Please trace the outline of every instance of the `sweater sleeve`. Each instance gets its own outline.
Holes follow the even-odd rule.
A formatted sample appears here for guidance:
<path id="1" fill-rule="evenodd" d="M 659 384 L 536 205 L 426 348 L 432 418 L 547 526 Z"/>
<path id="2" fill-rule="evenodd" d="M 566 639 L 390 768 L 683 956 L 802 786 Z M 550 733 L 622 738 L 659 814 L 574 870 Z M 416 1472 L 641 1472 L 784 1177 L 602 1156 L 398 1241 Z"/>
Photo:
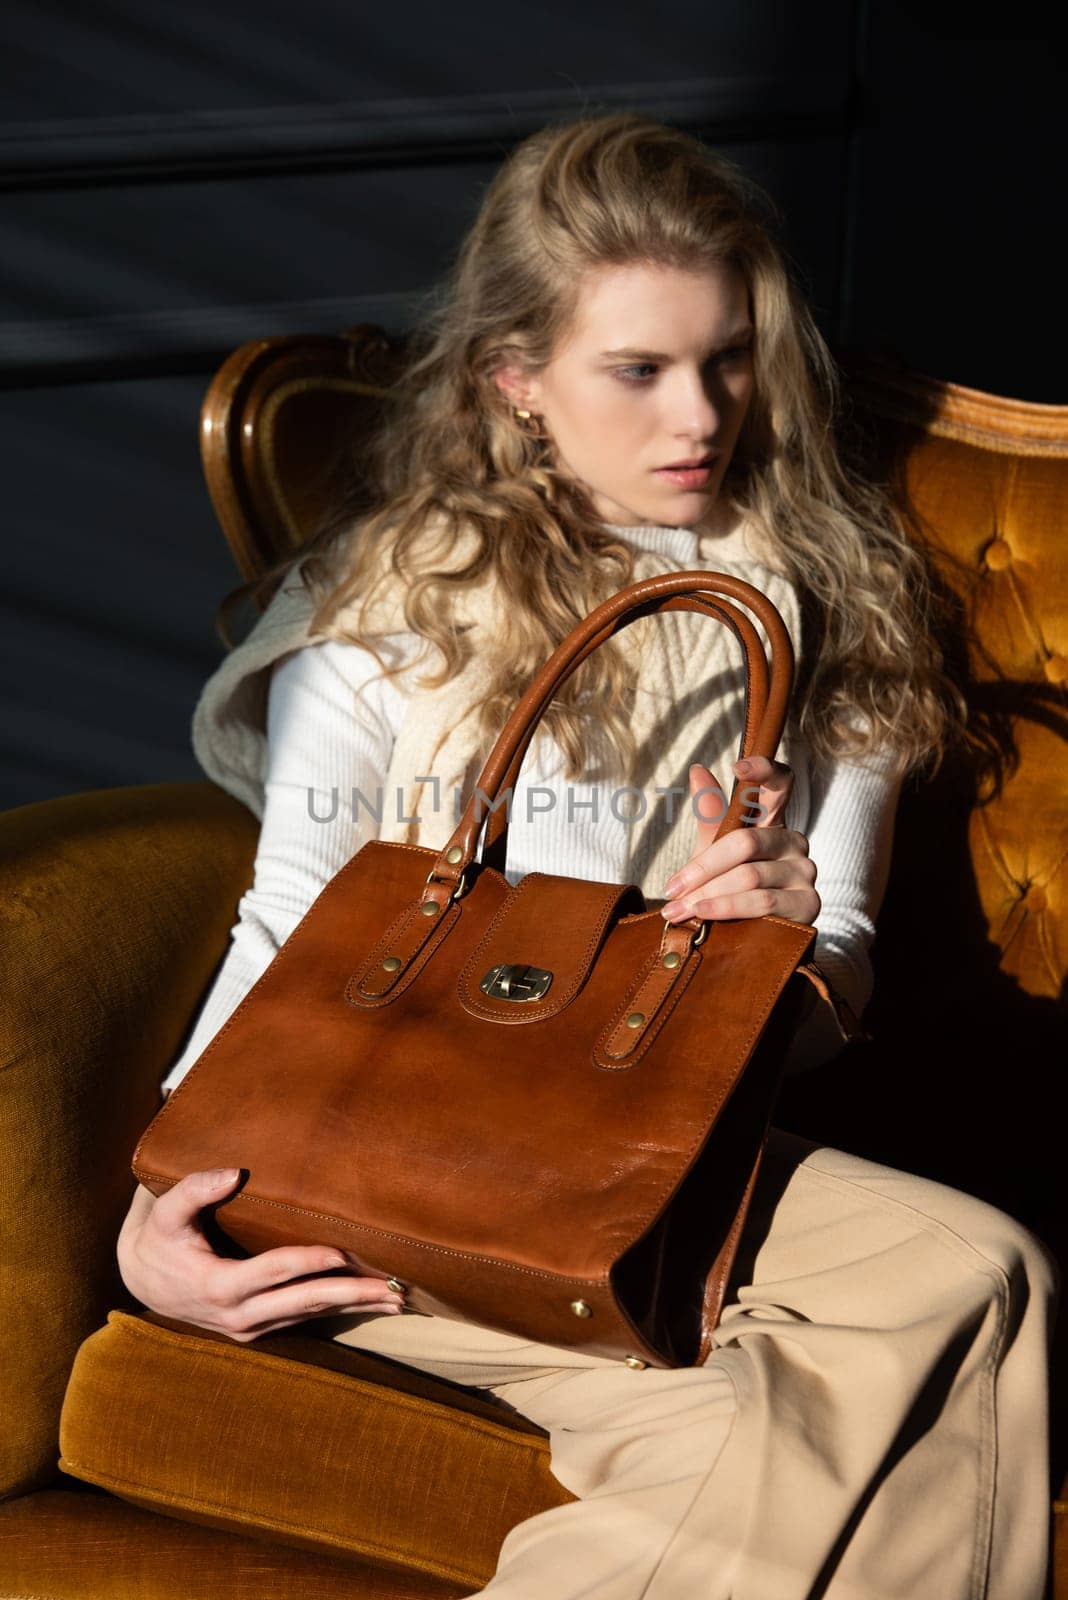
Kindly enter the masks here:
<path id="1" fill-rule="evenodd" d="M 836 762 L 827 771 L 813 769 L 810 820 L 806 831 L 810 855 L 817 868 L 816 888 L 821 900 L 813 958 L 860 1018 L 872 995 L 873 979 L 870 951 L 889 875 L 895 820 L 902 779 L 888 758 L 876 757 L 864 764 Z M 829 1007 L 821 1001 L 808 1015 L 796 1036 L 785 1069 L 791 1075 L 832 1058 L 844 1044 Z"/>
<path id="2" fill-rule="evenodd" d="M 368 839 L 377 836 L 385 780 L 404 700 L 395 683 L 384 679 L 372 653 L 344 641 L 326 640 L 305 645 L 280 658 L 272 667 L 267 700 L 267 756 L 264 811 L 254 864 L 252 885 L 240 899 L 227 950 L 185 1045 L 160 1086 L 166 1094 L 182 1079 L 265 970 L 323 888 Z M 403 652 L 407 635 L 390 635 L 378 645 L 391 667 Z"/>

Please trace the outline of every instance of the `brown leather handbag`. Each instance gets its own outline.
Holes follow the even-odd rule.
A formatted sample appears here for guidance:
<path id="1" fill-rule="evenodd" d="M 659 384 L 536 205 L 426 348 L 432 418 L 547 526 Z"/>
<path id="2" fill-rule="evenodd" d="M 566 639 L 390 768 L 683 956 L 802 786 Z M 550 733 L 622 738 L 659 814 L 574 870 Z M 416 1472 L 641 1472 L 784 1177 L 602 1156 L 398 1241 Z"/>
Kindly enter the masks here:
<path id="1" fill-rule="evenodd" d="M 355 1254 L 361 1274 L 402 1280 L 410 1308 L 641 1366 L 695 1366 L 707 1358 L 765 1142 L 781 1064 L 811 981 L 836 1014 L 844 1038 L 863 1033 L 810 957 L 816 928 L 778 916 L 666 924 L 638 887 L 531 872 L 512 888 L 504 875 L 509 802 L 526 749 L 557 689 L 594 648 L 641 615 L 677 608 L 701 612 L 730 627 L 745 652 L 747 681 L 740 755 L 776 753 L 793 687 L 794 653 L 780 613 L 761 591 L 731 574 L 685 570 L 639 580 L 599 605 L 555 650 L 503 727 L 456 829 L 443 849 L 369 840 L 327 884 L 284 945 L 145 1130 L 131 1161 L 137 1180 L 158 1195 L 191 1171 L 233 1164 L 248 1176 L 233 1196 L 211 1209 L 223 1237 L 251 1255 L 286 1243 L 338 1245 Z M 719 834 L 757 819 L 736 784 Z M 771 673 L 756 627 L 726 595 L 740 601 L 762 621 L 772 647 Z"/>

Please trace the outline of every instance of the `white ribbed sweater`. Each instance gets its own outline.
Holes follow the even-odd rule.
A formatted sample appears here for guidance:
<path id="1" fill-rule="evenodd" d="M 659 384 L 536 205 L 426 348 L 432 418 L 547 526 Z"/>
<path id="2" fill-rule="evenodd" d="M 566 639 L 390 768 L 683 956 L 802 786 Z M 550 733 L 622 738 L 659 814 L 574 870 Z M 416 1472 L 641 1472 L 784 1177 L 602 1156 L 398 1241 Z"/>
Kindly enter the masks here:
<path id="1" fill-rule="evenodd" d="M 411 682 L 426 665 L 418 635 L 397 627 L 379 647 L 392 663 L 403 660 L 412 670 L 387 683 L 370 653 L 352 643 L 310 635 L 307 604 L 299 589 L 280 592 L 253 630 L 207 681 L 193 716 L 194 747 L 206 774 L 243 800 L 263 819 L 251 886 L 239 902 L 230 944 L 184 1047 L 162 1084 L 168 1091 L 184 1076 L 274 957 L 323 887 L 370 837 L 405 838 L 436 846 L 446 842 L 485 759 L 452 721 L 459 683 L 431 695 Z M 691 855 L 695 839 L 686 772 L 690 761 L 703 760 L 730 795 L 741 720 L 742 670 L 738 645 L 720 623 L 691 613 L 667 612 L 615 635 L 639 651 L 645 710 L 635 713 L 635 732 L 657 751 L 642 787 L 646 821 L 627 821 L 626 801 L 610 783 L 564 783 L 558 750 L 546 735 L 534 741 L 518 779 L 511 808 L 506 876 L 512 884 L 534 868 L 568 876 L 639 884 L 651 902 L 664 899 L 663 882 Z M 815 771 L 796 729 L 789 723 L 777 753 L 796 774 L 785 823 L 807 835 L 821 900 L 814 957 L 860 1016 L 872 990 L 870 948 L 886 883 L 900 781 L 882 760 Z M 723 570 L 746 578 L 775 601 L 799 654 L 799 614 L 795 591 L 743 526 L 719 536 L 666 526 L 611 527 L 637 550 L 635 578 L 666 570 Z M 799 1071 L 836 1053 L 843 1043 L 827 1006 L 820 1004 L 796 1038 L 787 1069 Z M 656 786 L 675 789 L 674 802 L 656 797 Z"/>

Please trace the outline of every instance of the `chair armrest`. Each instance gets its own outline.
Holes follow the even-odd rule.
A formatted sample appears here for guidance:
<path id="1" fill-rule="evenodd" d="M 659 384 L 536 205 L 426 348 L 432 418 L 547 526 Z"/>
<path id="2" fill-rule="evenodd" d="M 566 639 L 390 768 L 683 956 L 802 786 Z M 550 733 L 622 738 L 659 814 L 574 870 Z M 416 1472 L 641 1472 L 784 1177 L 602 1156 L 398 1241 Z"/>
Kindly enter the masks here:
<path id="1" fill-rule="evenodd" d="M 20 807 L 0 814 L 0 1145 L 0 1416 L 0 1498 L 26 1491 L 54 1478 L 58 1456 L 58 1418 L 76 1349 L 116 1305 L 129 1301 L 114 1258 L 117 1235 L 136 1184 L 129 1165 L 138 1137 L 161 1104 L 160 1084 L 226 948 L 238 901 L 250 881 L 260 823 L 244 806 L 213 784 L 202 781 L 101 790 Z"/>

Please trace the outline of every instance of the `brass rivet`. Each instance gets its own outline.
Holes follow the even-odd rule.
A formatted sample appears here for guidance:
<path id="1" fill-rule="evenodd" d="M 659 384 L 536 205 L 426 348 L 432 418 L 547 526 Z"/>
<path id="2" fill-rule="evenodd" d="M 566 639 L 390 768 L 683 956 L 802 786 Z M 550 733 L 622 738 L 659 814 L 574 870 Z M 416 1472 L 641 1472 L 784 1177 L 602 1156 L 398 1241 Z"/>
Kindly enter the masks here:
<path id="1" fill-rule="evenodd" d="M 405 1292 L 408 1286 L 400 1280 L 392 1276 L 387 1281 L 387 1287 L 391 1290 L 397 1293 L 401 1293 Z"/>
<path id="2" fill-rule="evenodd" d="M 457 846 L 452 846 L 446 853 L 446 861 L 453 865 L 462 858 L 463 851 L 461 847 Z"/>
<path id="3" fill-rule="evenodd" d="M 571 1302 L 571 1310 L 577 1316 L 585 1318 L 593 1315 L 592 1309 L 586 1301 L 580 1299 Z"/>
<path id="4" fill-rule="evenodd" d="M 625 1358 L 625 1364 L 634 1369 L 643 1369 L 647 1367 L 647 1362 L 635 1356 L 629 1356 Z"/>
<path id="5" fill-rule="evenodd" d="M 669 951 L 663 958 L 662 965 L 667 968 L 672 968 L 676 967 L 680 964 L 681 958 L 680 954 L 676 951 Z"/>
<path id="6" fill-rule="evenodd" d="M 626 1025 L 631 1028 L 638 1028 L 645 1022 L 645 1015 L 640 1012 L 634 1012 L 627 1017 L 626 1021 Z"/>
<path id="7" fill-rule="evenodd" d="M 395 971 L 400 967 L 401 963 L 400 959 L 395 956 L 388 956 L 382 962 L 383 969 L 389 971 Z"/>
<path id="8" fill-rule="evenodd" d="M 422 914 L 429 917 L 437 915 L 441 908 L 436 901 L 431 900 L 422 903 L 421 908 Z"/>

